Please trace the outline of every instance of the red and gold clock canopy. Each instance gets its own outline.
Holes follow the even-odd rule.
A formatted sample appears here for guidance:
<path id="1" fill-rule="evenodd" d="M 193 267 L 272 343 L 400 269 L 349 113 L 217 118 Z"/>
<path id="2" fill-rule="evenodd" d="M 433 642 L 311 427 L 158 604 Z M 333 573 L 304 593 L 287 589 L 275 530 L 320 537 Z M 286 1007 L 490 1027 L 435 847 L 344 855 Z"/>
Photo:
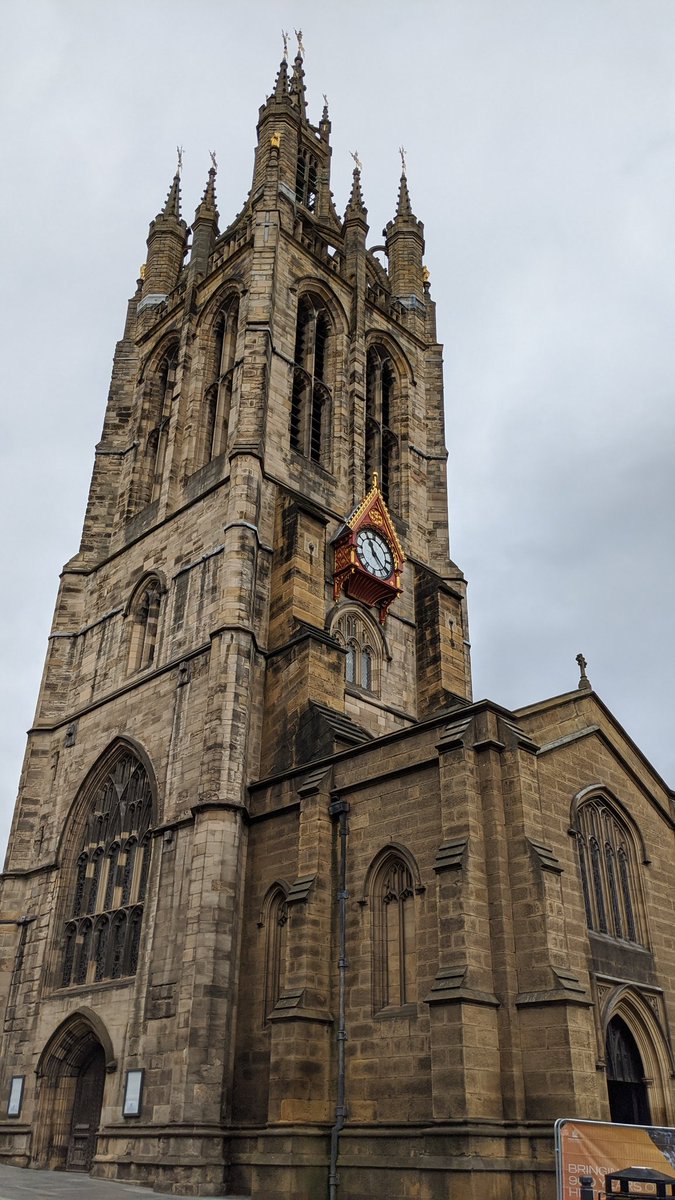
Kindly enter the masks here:
<path id="1" fill-rule="evenodd" d="M 334 600 L 342 593 L 367 605 L 378 606 L 381 624 L 385 622 L 389 606 L 401 592 L 401 574 L 405 558 L 395 527 L 378 484 L 377 476 L 374 475 L 371 489 L 346 520 L 333 541 L 335 555 L 334 572 Z M 384 541 L 390 553 L 385 560 L 389 565 L 388 574 L 383 579 L 381 571 L 376 574 L 368 567 L 367 559 L 359 550 L 358 534 L 365 530 L 372 531 L 371 541 L 375 546 L 379 540 Z"/>

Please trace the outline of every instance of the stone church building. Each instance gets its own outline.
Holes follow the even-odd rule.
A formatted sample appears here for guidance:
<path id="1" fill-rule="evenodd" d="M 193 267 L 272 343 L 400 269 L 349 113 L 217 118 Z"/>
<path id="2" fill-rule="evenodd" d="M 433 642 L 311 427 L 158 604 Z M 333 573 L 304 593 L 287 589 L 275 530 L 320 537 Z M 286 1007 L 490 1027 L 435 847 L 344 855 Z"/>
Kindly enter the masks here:
<path id="1" fill-rule="evenodd" d="M 553 1122 L 561 1116 L 673 1124 L 675 978 L 673 795 L 582 676 L 572 691 L 516 711 L 472 697 L 465 578 L 449 556 L 441 349 L 424 261 L 423 225 L 413 212 L 405 174 L 381 245 L 371 246 L 358 165 L 343 218 L 336 212 L 330 187 L 331 125 L 326 107 L 316 127 L 307 117 L 302 56 L 282 65 L 259 115 L 252 186 L 240 214 L 220 233 L 213 166 L 190 229 L 181 214 L 179 175 L 149 230 L 147 258 L 119 340 L 79 551 L 63 569 L 35 721 L 31 727 L 0 895 L 0 1161 L 25 1166 L 75 1169 L 197 1196 L 236 1194 L 257 1198 L 553 1200 Z"/>

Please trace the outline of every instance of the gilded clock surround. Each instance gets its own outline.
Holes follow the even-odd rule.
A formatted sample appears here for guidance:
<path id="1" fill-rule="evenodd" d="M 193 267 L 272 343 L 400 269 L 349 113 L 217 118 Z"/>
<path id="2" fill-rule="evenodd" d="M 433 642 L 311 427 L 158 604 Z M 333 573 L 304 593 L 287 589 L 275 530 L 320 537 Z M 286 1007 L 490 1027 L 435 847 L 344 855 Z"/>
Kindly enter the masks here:
<path id="1" fill-rule="evenodd" d="M 348 596 L 367 605 L 377 607 L 381 624 L 386 622 L 388 610 L 396 598 L 402 594 L 401 575 L 405 558 L 394 524 L 379 487 L 377 477 L 374 473 L 372 487 L 360 504 L 350 515 L 334 540 L 334 564 L 333 597 L 336 601 L 342 592 Z M 386 544 L 391 556 L 392 570 L 383 578 L 369 570 L 359 551 L 358 539 L 360 534 L 369 529 L 373 530 Z"/>

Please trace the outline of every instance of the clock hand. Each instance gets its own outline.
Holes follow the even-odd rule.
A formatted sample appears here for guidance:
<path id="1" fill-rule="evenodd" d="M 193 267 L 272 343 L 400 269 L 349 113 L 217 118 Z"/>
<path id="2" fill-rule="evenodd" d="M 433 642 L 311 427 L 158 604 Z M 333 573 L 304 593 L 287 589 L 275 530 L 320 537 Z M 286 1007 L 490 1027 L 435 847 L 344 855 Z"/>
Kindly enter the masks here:
<path id="1" fill-rule="evenodd" d="M 380 544 L 373 538 L 371 541 L 371 551 L 379 566 L 385 565 L 385 559 L 382 553 Z"/>

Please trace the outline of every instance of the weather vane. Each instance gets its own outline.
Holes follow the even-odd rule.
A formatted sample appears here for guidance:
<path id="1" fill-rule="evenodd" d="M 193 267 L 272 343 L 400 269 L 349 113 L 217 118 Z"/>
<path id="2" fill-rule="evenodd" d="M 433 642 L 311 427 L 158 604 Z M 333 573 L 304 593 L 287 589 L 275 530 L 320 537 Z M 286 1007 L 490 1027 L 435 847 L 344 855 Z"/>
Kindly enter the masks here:
<path id="1" fill-rule="evenodd" d="M 404 147 L 400 145 L 399 149 L 399 153 L 401 158 L 402 170 L 402 174 L 406 176 L 406 152 Z"/>
<path id="2" fill-rule="evenodd" d="M 354 162 L 357 171 L 361 172 L 362 167 L 362 163 L 360 159 L 358 153 L 358 149 L 353 152 L 349 152 Z"/>
<path id="3" fill-rule="evenodd" d="M 217 171 L 217 166 L 216 151 L 211 151 L 209 153 L 213 169 Z"/>
<path id="4" fill-rule="evenodd" d="M 327 109 L 328 107 L 328 98 L 326 93 L 323 93 L 323 97 L 324 105 Z"/>
<path id="5" fill-rule="evenodd" d="M 180 176 L 182 170 L 183 152 L 183 146 L 177 146 L 177 172 Z"/>
<path id="6" fill-rule="evenodd" d="M 300 56 L 304 56 L 304 47 L 302 39 L 302 30 L 295 29 L 295 35 L 297 39 L 298 47 L 298 53 Z"/>
<path id="7" fill-rule="evenodd" d="M 289 35 L 288 31 L 282 29 L 282 36 L 284 49 L 283 56 L 285 62 L 288 58 L 288 51 Z"/>

